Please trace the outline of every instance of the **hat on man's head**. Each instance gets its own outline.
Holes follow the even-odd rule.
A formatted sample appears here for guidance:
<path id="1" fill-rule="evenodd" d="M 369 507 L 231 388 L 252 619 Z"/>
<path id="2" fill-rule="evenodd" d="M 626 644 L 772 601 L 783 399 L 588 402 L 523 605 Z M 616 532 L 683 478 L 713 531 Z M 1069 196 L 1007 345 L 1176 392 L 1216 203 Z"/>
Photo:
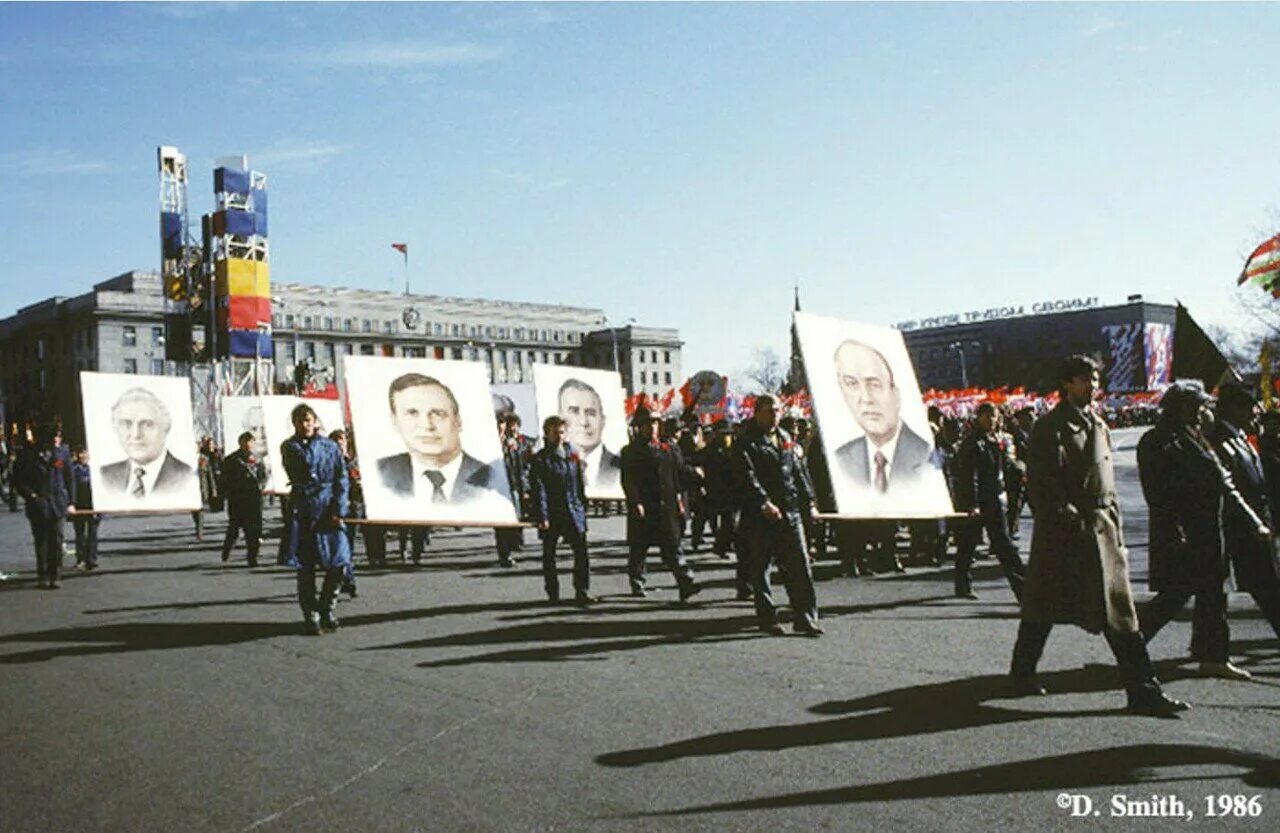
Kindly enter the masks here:
<path id="1" fill-rule="evenodd" d="M 637 407 L 632 417 L 631 422 L 632 426 L 648 426 L 652 421 L 652 415 L 647 407 L 642 405 Z"/>
<path id="2" fill-rule="evenodd" d="M 1251 409 L 1258 401 L 1257 393 L 1253 386 L 1240 382 L 1231 382 L 1219 386 L 1218 401 L 1220 406 L 1228 408 Z"/>
<path id="3" fill-rule="evenodd" d="M 1165 392 L 1160 401 L 1161 408 L 1166 411 L 1189 405 L 1197 406 L 1213 401 L 1213 397 L 1206 391 L 1203 383 L 1196 379 L 1181 379 L 1173 382 Z"/>

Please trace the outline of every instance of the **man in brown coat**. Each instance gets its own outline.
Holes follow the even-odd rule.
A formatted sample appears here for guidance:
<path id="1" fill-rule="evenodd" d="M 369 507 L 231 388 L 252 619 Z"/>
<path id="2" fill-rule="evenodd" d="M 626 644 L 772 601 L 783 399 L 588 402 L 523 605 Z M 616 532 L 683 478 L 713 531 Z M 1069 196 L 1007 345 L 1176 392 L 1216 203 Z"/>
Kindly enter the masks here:
<path id="1" fill-rule="evenodd" d="M 1102 632 L 1116 657 L 1123 678 L 1131 713 L 1167 717 L 1189 707 L 1164 695 L 1155 675 L 1138 623 L 1131 590 L 1116 494 L 1109 429 L 1091 405 L 1099 386 L 1099 369 L 1092 359 L 1080 355 L 1068 357 L 1059 368 L 1060 403 L 1035 425 L 1030 442 L 1027 491 L 1035 512 L 1034 532 L 1022 603 L 1021 621 L 1011 663 L 1012 688 L 1019 694 L 1046 694 L 1036 679 L 1036 668 L 1053 624 L 1073 624 L 1091 633 Z"/>

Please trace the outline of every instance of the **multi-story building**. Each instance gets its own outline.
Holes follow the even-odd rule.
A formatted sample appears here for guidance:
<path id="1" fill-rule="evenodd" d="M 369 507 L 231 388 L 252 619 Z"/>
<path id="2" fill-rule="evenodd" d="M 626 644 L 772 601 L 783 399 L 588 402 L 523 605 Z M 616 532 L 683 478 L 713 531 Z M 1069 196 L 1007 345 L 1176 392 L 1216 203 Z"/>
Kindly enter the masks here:
<path id="1" fill-rule="evenodd" d="M 532 382 L 532 364 L 551 363 L 619 370 L 626 391 L 659 394 L 681 383 L 681 343 L 677 330 L 636 326 L 609 327 L 604 312 L 595 308 L 397 293 L 277 282 L 273 287 L 273 358 L 276 381 L 293 381 L 295 364 L 305 360 L 313 377 L 332 380 L 341 355 L 375 355 L 483 360 L 493 382 Z M 26 307 L 0 322 L 0 400 L 6 403 L 7 419 L 19 423 L 55 413 L 63 418 L 69 438 L 83 438 L 77 374 L 80 370 L 122 373 L 187 374 L 189 366 L 166 359 L 165 305 L 159 274 L 134 270 L 93 286 L 92 291 L 73 298 L 54 297 Z"/>
<path id="2" fill-rule="evenodd" d="M 1025 307 L 1004 307 L 899 323 L 922 389 L 1020 387 L 1044 393 L 1056 389 L 1056 369 L 1063 358 L 1072 354 L 1088 354 L 1101 362 L 1110 391 L 1138 391 L 1160 388 L 1173 378 L 1200 378 L 1213 387 L 1226 366 L 1224 357 L 1182 306 L 1146 302 L 1136 294 L 1124 304 L 1100 307 L 1096 298 L 1045 302 Z"/>

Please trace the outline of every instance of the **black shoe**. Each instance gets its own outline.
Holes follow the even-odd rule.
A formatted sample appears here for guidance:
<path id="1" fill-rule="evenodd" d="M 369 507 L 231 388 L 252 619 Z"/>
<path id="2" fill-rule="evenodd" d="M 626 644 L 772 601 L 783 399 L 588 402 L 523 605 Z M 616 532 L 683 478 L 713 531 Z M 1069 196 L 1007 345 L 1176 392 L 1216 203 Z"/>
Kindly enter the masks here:
<path id="1" fill-rule="evenodd" d="M 630 595 L 633 597 L 638 597 L 642 598 L 647 596 L 647 590 L 641 585 L 631 585 Z"/>
<path id="2" fill-rule="evenodd" d="M 691 582 L 682 586 L 679 591 L 679 601 L 684 602 L 702 591 L 702 586 L 695 583 Z"/>
<path id="3" fill-rule="evenodd" d="M 99 565 L 95 562 L 93 563 L 86 563 L 84 567 L 85 571 L 92 571 L 97 570 Z"/>
<path id="4" fill-rule="evenodd" d="M 225 551 L 221 553 L 221 561 L 225 563 L 229 561 L 230 555 L 229 551 Z"/>
<path id="5" fill-rule="evenodd" d="M 1033 675 L 1010 675 L 1010 687 L 1012 696 L 1018 697 L 1035 696 L 1045 696 L 1048 692 L 1039 682 L 1037 676 Z"/>
<path id="6" fill-rule="evenodd" d="M 558 594 L 547 593 L 547 605 L 558 605 L 560 602 L 560 598 Z"/>
<path id="7" fill-rule="evenodd" d="M 805 622 L 794 624 L 793 629 L 796 634 L 811 637 L 818 637 L 824 634 L 825 630 L 815 623 Z"/>
<path id="8" fill-rule="evenodd" d="M 250 568 L 255 568 L 259 567 L 259 562 L 255 559 L 247 561 Z"/>
<path id="9" fill-rule="evenodd" d="M 957 589 L 954 594 L 956 598 L 972 600 L 979 600 L 979 596 L 975 592 L 970 589 L 963 590 Z"/>
<path id="10" fill-rule="evenodd" d="M 323 630 L 332 632 L 339 629 L 339 622 L 335 615 L 330 610 L 319 614 L 319 619 L 320 625 Z"/>
<path id="11" fill-rule="evenodd" d="M 585 592 L 577 592 L 575 595 L 575 604 L 581 607 L 586 607 L 598 603 L 599 600 Z"/>
<path id="12" fill-rule="evenodd" d="M 895 573 L 906 573 L 906 568 L 896 556 L 892 560 L 892 568 Z"/>
<path id="13" fill-rule="evenodd" d="M 765 634 L 773 636 L 785 636 L 785 631 L 781 625 L 775 623 L 773 624 L 765 625 L 763 624 L 758 626 L 758 629 Z"/>
<path id="14" fill-rule="evenodd" d="M 49 589 L 58 589 L 62 586 L 58 580 L 51 580 L 48 585 Z"/>
<path id="15" fill-rule="evenodd" d="M 323 632 L 319 614 L 314 612 L 304 615 L 304 626 L 308 635 L 320 636 Z"/>
<path id="16" fill-rule="evenodd" d="M 356 584 L 352 582 L 342 585 L 341 592 L 346 594 L 350 600 L 358 597 L 358 590 Z"/>
<path id="17" fill-rule="evenodd" d="M 503 568 L 512 568 L 516 567 L 516 563 L 514 559 L 507 558 L 509 559 L 499 559 L 498 565 Z"/>
<path id="18" fill-rule="evenodd" d="M 1157 689 L 1145 689 L 1139 694 L 1130 694 L 1126 710 L 1131 714 L 1158 717 L 1172 717 L 1190 708 L 1190 704 L 1169 697 Z"/>
<path id="19" fill-rule="evenodd" d="M 754 598 L 752 591 L 748 589 L 739 589 L 736 594 L 735 598 L 739 601 L 752 601 Z"/>

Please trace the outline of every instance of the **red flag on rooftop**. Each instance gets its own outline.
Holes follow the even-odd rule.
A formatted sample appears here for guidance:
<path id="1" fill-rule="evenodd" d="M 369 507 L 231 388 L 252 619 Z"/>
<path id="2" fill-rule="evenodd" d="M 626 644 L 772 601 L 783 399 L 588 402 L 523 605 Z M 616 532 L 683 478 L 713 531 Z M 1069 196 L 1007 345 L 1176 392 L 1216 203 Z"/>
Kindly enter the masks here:
<path id="1" fill-rule="evenodd" d="M 392 248 L 400 252 L 404 257 L 407 262 L 408 248 L 408 243 L 391 243 Z"/>
<path id="2" fill-rule="evenodd" d="M 1275 288 L 1274 284 L 1280 276 L 1280 233 L 1260 245 L 1250 254 L 1238 279 L 1238 285 L 1242 285 L 1247 281 L 1251 281 L 1264 289 L 1270 290 Z"/>

